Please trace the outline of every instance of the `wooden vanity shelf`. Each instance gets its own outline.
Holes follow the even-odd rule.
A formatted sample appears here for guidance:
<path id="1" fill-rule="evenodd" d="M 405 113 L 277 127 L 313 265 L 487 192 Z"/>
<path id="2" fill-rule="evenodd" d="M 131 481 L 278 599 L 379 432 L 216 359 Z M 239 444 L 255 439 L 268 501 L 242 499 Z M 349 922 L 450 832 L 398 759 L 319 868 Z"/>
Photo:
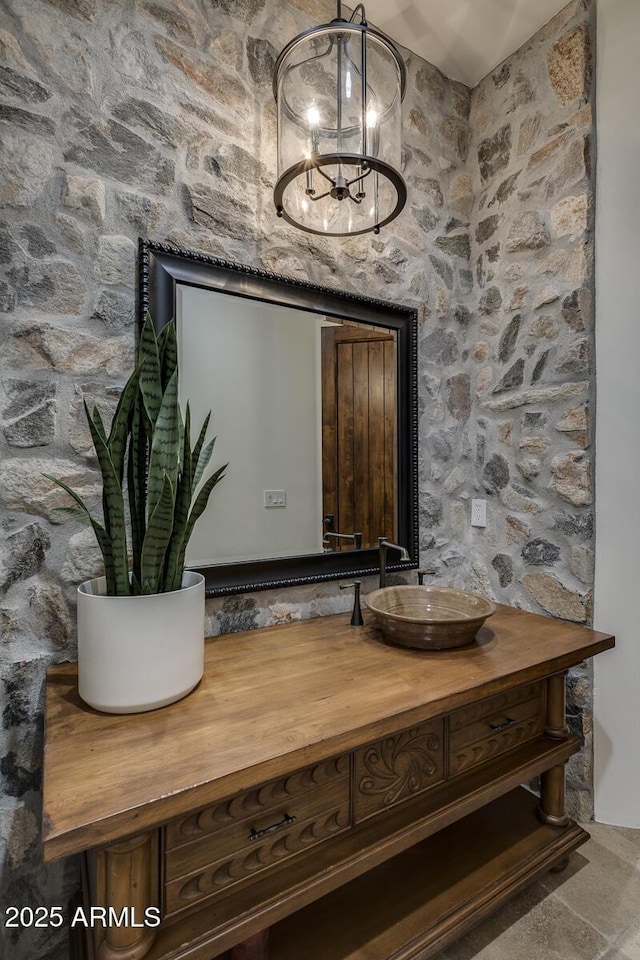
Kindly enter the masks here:
<path id="1" fill-rule="evenodd" d="M 501 605 L 472 646 L 453 651 L 419 652 L 383 645 L 373 627 L 351 628 L 346 616 L 320 618 L 211 639 L 207 644 L 205 676 L 197 690 L 181 702 L 147 714 L 113 717 L 90 710 L 77 697 L 75 665 L 59 665 L 48 674 L 44 780 L 43 843 L 45 861 L 80 852 L 85 860 L 84 904 L 134 910 L 138 922 L 148 907 L 159 908 L 160 927 L 99 925 L 74 943 L 74 956 L 94 960 L 209 960 L 224 956 L 264 956 L 263 946 L 251 954 L 250 939 L 269 928 L 269 960 L 415 960 L 430 957 L 544 871 L 561 864 L 589 835 L 564 815 L 564 764 L 581 746 L 565 726 L 565 675 L 569 667 L 613 646 L 612 636 Z M 520 785 L 541 774 L 540 800 Z"/>

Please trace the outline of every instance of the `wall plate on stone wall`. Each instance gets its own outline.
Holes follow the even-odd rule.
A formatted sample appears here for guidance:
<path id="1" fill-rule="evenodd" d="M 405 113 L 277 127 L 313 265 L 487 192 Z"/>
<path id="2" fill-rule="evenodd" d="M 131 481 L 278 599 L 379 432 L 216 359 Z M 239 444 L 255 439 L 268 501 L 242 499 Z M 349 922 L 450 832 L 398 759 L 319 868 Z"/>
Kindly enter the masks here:
<path id="1" fill-rule="evenodd" d="M 478 527 L 486 527 L 487 523 L 486 514 L 486 500 L 482 499 L 472 499 L 471 504 L 471 526 Z"/>

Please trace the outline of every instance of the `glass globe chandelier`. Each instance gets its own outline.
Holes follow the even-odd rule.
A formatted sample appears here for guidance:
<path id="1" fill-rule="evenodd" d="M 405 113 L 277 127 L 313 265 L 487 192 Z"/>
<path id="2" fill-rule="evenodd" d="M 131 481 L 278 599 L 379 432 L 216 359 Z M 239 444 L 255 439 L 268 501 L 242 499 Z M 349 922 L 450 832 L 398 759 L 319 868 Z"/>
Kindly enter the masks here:
<path id="1" fill-rule="evenodd" d="M 342 16 L 342 3 L 338 0 L 335 20 L 303 32 L 287 44 L 276 61 L 273 86 L 277 107 L 278 133 L 278 177 L 273 196 L 278 215 L 292 225 L 311 233 L 329 236 L 354 236 L 372 231 L 376 233 L 401 213 L 408 193 L 401 172 L 401 103 L 405 94 L 406 67 L 391 39 L 367 24 L 364 6 L 359 3 L 349 21 Z"/>

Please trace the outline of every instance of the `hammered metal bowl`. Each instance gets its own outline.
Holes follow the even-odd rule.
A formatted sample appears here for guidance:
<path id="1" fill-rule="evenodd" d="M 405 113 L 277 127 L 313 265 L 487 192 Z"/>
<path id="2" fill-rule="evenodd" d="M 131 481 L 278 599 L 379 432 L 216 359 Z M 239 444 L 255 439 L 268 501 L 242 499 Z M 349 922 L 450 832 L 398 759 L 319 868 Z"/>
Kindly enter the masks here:
<path id="1" fill-rule="evenodd" d="M 426 585 L 403 585 L 387 587 L 373 591 L 366 596 L 366 604 L 387 642 L 406 647 L 429 650 L 442 650 L 466 646 L 473 642 L 478 631 L 486 619 L 495 612 L 495 604 L 486 598 L 476 594 L 452 588 Z"/>

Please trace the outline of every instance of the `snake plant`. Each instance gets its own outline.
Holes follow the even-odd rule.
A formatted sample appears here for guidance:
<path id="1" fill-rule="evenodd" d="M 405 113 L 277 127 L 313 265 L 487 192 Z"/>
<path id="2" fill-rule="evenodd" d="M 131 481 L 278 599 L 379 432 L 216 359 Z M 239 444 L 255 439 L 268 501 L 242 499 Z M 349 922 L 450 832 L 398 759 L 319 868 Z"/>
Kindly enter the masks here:
<path id="1" fill-rule="evenodd" d="M 72 497 L 77 506 L 60 508 L 75 518 L 91 524 L 104 559 L 107 596 L 122 596 L 162 593 L 179 589 L 182 583 L 186 548 L 196 522 L 206 507 L 212 490 L 223 477 L 228 464 L 220 467 L 198 488 L 212 456 L 215 438 L 205 445 L 204 441 L 210 417 L 208 413 L 192 449 L 189 403 L 183 421 L 178 400 L 178 378 L 175 324 L 170 322 L 157 337 L 151 318 L 147 313 L 142 330 L 136 367 L 123 389 L 108 434 L 96 406 L 90 411 L 85 401 L 85 411 L 103 482 L 103 523 L 94 517 L 80 496 L 61 480 L 49 477 Z M 128 529 L 131 537 L 132 570 L 129 570 Z M 129 523 L 124 502 L 128 502 Z"/>

